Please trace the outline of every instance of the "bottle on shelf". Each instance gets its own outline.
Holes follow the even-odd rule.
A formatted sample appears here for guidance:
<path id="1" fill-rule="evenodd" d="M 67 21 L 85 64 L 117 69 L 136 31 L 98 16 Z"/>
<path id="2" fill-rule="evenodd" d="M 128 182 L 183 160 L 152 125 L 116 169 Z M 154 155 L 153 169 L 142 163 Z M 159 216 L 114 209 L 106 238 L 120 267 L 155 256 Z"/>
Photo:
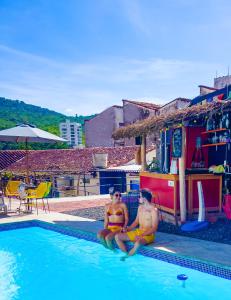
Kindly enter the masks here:
<path id="1" fill-rule="evenodd" d="M 223 123 L 224 117 L 224 115 L 222 115 L 220 119 L 219 126 L 220 129 L 224 128 L 223 125 L 224 121 Z"/>
<path id="2" fill-rule="evenodd" d="M 227 113 L 223 114 L 220 120 L 220 128 L 224 128 L 229 129 L 230 122 L 229 121 L 229 115 L 230 114 Z"/>
<path id="3" fill-rule="evenodd" d="M 204 168 L 205 166 L 205 160 L 203 150 L 201 146 L 201 138 L 199 137 L 196 138 L 196 143 L 192 158 L 191 167 L 192 168 Z"/>
<path id="4" fill-rule="evenodd" d="M 207 131 L 214 130 L 215 128 L 215 122 L 213 118 L 211 117 L 209 117 L 207 121 L 206 128 Z"/>
<path id="5" fill-rule="evenodd" d="M 218 137 L 215 133 L 212 138 L 212 143 L 214 144 L 218 143 Z"/>

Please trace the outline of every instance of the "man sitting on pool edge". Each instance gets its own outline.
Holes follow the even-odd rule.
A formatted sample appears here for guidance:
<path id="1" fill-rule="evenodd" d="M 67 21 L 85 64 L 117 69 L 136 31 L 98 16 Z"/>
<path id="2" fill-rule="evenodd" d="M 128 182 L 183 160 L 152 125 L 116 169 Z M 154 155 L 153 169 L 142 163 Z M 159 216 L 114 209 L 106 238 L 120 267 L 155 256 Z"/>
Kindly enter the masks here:
<path id="1" fill-rule="evenodd" d="M 137 212 L 137 216 L 134 222 L 121 233 L 116 234 L 115 239 L 119 247 L 122 251 L 126 253 L 126 255 L 120 259 L 124 260 L 129 257 L 135 254 L 142 245 L 146 245 L 152 243 L 155 238 L 155 233 L 157 230 L 159 220 L 158 215 L 158 209 L 151 203 L 152 195 L 150 191 L 146 189 L 140 191 L 139 207 Z M 133 248 L 128 252 L 124 243 L 127 241 L 131 241 L 135 243 Z M 139 224 L 139 229 L 133 229 L 138 226 Z"/>

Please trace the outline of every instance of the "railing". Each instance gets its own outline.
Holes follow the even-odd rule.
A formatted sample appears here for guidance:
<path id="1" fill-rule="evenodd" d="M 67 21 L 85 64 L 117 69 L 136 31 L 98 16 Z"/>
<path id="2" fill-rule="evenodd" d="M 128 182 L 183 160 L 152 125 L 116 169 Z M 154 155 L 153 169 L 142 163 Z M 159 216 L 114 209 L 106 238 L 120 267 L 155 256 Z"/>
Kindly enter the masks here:
<path id="1" fill-rule="evenodd" d="M 38 176 L 40 175 L 30 177 L 31 183 L 37 186 L 41 181 L 48 181 L 52 182 L 51 194 L 49 195 L 52 197 L 57 197 L 63 193 L 65 198 L 69 193 L 69 196 L 73 196 L 84 195 L 84 196 L 91 195 L 99 195 L 102 190 L 104 190 L 104 195 L 106 190 L 107 192 L 112 185 L 117 191 L 126 192 L 130 190 L 133 184 L 133 189 L 138 189 L 139 184 L 137 178 L 133 178 L 135 182 L 127 182 L 126 177 L 121 177 L 107 176 L 109 177 L 101 176 L 94 176 L 92 172 L 85 173 L 69 174 L 65 174 L 64 177 L 69 177 L 72 184 L 70 185 L 57 185 L 57 181 L 62 175 L 44 176 Z M 0 190 L 4 191 L 7 183 L 9 179 L 2 177 L 0 181 Z M 11 178 L 11 180 L 25 180 L 25 177 L 22 176 L 18 177 Z M 89 180 L 93 180 L 94 179 L 99 182 L 90 184 L 85 181 Z"/>
<path id="2" fill-rule="evenodd" d="M 82 193 L 86 196 L 95 195 L 99 195 L 100 193 L 100 186 L 101 188 L 105 187 L 108 189 L 113 186 L 115 189 L 122 192 L 122 188 L 126 186 L 126 188 L 123 192 L 126 192 L 130 190 L 131 183 L 122 184 L 118 183 L 114 183 L 116 184 L 98 184 L 100 185 L 94 184 L 89 184 L 78 188 L 73 186 L 72 188 L 66 187 L 68 189 L 63 189 L 52 188 L 52 196 L 55 197 L 55 194 L 59 192 L 73 192 L 73 193 L 78 191 L 79 194 L 83 194 Z M 99 193 L 93 192 L 89 190 L 93 188 L 99 188 Z"/>

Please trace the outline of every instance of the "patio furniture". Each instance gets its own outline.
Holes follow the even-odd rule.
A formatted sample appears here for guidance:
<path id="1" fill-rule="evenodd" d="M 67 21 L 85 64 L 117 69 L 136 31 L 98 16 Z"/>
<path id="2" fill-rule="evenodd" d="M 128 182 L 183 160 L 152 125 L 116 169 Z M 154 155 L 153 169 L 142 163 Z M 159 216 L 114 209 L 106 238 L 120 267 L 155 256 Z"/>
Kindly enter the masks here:
<path id="1" fill-rule="evenodd" d="M 2 194 L 0 197 L 0 212 L 4 211 L 2 212 L 7 215 L 7 206 L 4 202 L 4 197 Z"/>
<path id="2" fill-rule="evenodd" d="M 24 204 L 28 212 L 29 210 L 30 212 L 30 208 L 36 207 L 37 213 L 38 215 L 38 207 L 39 205 L 38 200 L 41 200 L 42 202 L 42 207 L 45 211 L 46 213 L 46 207 L 44 199 L 49 193 L 50 192 L 51 184 L 50 182 L 41 182 L 36 189 L 31 189 L 31 188 L 27 190 L 27 195 L 20 200 L 20 204 L 19 211 L 21 211 L 21 206 Z M 49 207 L 48 198 L 46 198 L 47 202 L 47 207 L 49 212 L 50 212 Z"/>
<path id="3" fill-rule="evenodd" d="M 19 198 L 19 193 L 18 189 L 21 182 L 22 181 L 17 181 L 9 180 L 6 186 L 5 192 L 5 196 L 9 199 L 9 204 L 8 208 L 11 209 L 11 199 L 14 198 Z"/>

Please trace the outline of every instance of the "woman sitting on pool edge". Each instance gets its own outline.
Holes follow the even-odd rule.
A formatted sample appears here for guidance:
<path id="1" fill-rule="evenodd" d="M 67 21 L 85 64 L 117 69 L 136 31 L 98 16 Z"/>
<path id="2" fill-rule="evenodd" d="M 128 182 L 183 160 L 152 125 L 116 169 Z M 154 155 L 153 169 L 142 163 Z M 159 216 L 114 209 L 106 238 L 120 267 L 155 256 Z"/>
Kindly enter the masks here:
<path id="1" fill-rule="evenodd" d="M 125 228 L 127 227 L 128 219 L 128 213 L 127 208 L 125 204 L 121 202 L 121 193 L 118 191 L 113 191 L 112 194 L 111 202 L 110 203 L 105 205 L 105 206 L 104 229 L 98 232 L 98 237 L 103 245 L 107 248 L 111 250 L 115 249 L 114 248 L 112 242 L 116 234 L 120 232 Z"/>

